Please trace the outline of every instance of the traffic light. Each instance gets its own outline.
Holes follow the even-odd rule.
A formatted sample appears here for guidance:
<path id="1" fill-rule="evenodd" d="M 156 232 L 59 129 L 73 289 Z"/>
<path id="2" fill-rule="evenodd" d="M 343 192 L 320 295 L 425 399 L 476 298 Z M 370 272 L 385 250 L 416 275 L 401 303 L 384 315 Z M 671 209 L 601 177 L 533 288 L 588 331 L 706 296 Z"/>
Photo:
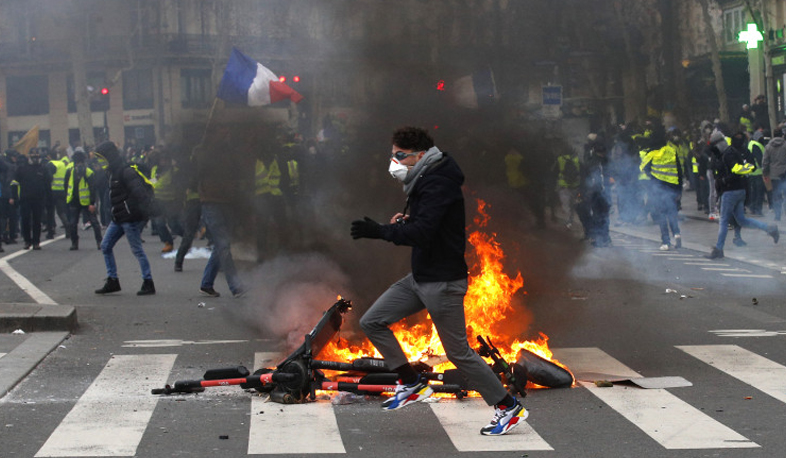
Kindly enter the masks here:
<path id="1" fill-rule="evenodd" d="M 298 83 L 300 82 L 300 78 L 299 75 L 295 75 L 294 77 L 293 75 L 293 81 L 294 83 Z"/>
<path id="2" fill-rule="evenodd" d="M 109 89 L 107 87 L 103 87 L 100 91 L 101 95 L 106 96 L 109 94 Z"/>
<path id="3" fill-rule="evenodd" d="M 445 89 L 445 84 L 444 80 L 439 80 L 436 85 L 436 89 L 440 91 L 444 91 Z"/>

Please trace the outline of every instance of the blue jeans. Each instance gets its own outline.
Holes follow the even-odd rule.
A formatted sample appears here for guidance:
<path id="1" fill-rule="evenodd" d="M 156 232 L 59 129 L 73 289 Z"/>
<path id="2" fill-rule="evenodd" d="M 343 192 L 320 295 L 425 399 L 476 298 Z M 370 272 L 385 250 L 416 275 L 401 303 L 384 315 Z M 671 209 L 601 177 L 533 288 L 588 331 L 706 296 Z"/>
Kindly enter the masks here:
<path id="1" fill-rule="evenodd" d="M 781 218 L 784 200 L 784 196 L 786 193 L 786 179 L 772 179 L 772 201 L 771 203 L 775 213 L 775 220 L 779 221 Z"/>
<path id="2" fill-rule="evenodd" d="M 722 195 L 720 201 L 720 217 L 718 239 L 716 245 L 717 250 L 723 250 L 728 230 L 728 226 L 732 220 L 736 220 L 737 224 L 742 227 L 753 227 L 767 232 L 767 225 L 757 220 L 747 218 L 744 213 L 744 204 L 746 192 L 743 188 L 739 190 L 725 191 Z"/>
<path id="3" fill-rule="evenodd" d="M 152 275 L 150 265 L 142 246 L 141 236 L 141 231 L 145 222 L 137 222 L 117 223 L 112 221 L 108 227 L 101 243 L 101 248 L 104 258 L 107 270 L 107 276 L 110 278 L 118 278 L 117 268 L 113 252 L 113 248 L 123 235 L 126 235 L 132 252 L 139 262 L 142 274 L 142 278 L 146 280 L 152 280 Z"/>
<path id="4" fill-rule="evenodd" d="M 225 205 L 212 203 L 202 203 L 202 218 L 207 229 L 211 233 L 213 240 L 213 249 L 204 271 L 200 287 L 204 289 L 213 288 L 220 267 L 224 272 L 228 286 L 232 294 L 240 293 L 245 289 L 238 275 L 230 249 L 230 234 L 225 213 Z"/>
<path id="5" fill-rule="evenodd" d="M 678 204 L 680 197 L 680 191 L 667 186 L 655 182 L 652 187 L 653 195 L 653 199 L 656 203 L 658 217 L 657 221 L 659 225 L 661 233 L 662 243 L 668 245 L 670 242 L 670 230 L 675 236 L 680 234 L 680 230 L 678 222 Z"/>

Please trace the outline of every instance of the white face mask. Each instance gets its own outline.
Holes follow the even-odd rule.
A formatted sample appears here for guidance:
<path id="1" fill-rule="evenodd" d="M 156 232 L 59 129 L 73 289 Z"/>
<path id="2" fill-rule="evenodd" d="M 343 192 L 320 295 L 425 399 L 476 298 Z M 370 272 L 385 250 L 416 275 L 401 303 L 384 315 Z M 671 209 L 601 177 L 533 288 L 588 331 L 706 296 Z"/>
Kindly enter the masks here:
<path id="1" fill-rule="evenodd" d="M 389 172 L 392 177 L 402 182 L 404 181 L 410 168 L 402 164 L 401 164 L 395 159 L 391 159 L 389 168 Z"/>

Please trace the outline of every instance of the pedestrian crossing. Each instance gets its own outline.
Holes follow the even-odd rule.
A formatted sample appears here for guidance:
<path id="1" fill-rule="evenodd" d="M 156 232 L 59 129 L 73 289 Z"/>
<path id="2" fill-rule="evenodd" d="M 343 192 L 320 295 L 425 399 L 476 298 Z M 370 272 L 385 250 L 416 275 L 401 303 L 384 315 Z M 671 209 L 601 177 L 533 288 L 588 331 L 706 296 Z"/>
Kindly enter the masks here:
<path id="1" fill-rule="evenodd" d="M 36 453 L 36 457 L 134 456 L 148 431 L 148 426 L 163 398 L 149 394 L 150 390 L 174 381 L 173 369 L 179 355 L 175 354 L 114 355 Z M 587 402 L 580 392 L 587 392 L 608 407 L 604 414 L 617 416 L 642 431 L 653 443 L 666 450 L 724 449 L 760 448 L 758 443 L 677 396 L 680 390 L 702 390 L 716 394 L 714 385 L 685 387 L 671 390 L 663 388 L 646 389 L 628 385 L 598 386 L 583 374 L 608 374 L 615 379 L 637 378 L 642 376 L 598 347 L 553 349 L 555 357 L 572 369 L 579 379 L 573 392 L 565 392 L 569 400 Z M 241 403 L 250 397 L 248 410 L 239 424 L 248 426 L 247 455 L 310 454 L 349 454 L 344 438 L 346 434 L 358 434 L 354 428 L 347 431 L 340 416 L 352 411 L 334 406 L 326 400 L 296 405 L 267 404 L 264 397 L 247 394 L 236 387 L 228 387 Z M 458 452 L 507 451 L 551 451 L 560 449 L 543 438 L 555 436 L 538 421 L 543 408 L 531 415 L 529 421 L 505 437 L 488 437 L 477 432 L 490 418 L 491 410 L 479 397 L 461 400 L 447 399 L 426 403 L 433 417 Z M 768 395 L 775 400 L 786 405 L 786 366 L 737 345 L 675 345 L 687 358 L 705 363 L 709 374 L 727 376 L 732 384 L 739 381 Z M 272 353 L 255 353 L 255 367 L 273 367 L 280 355 Z M 363 415 L 387 415 L 384 420 L 389 423 L 395 415 L 376 408 Z M 594 429 L 590 434 L 611 434 L 610 441 L 620 433 Z M 206 422 L 197 429 L 207 428 L 212 420 L 208 418 L 190 420 Z M 177 409 L 184 404 L 171 403 L 167 410 Z M 423 441 L 430 441 L 431 434 L 424 433 Z M 570 422 L 569 417 L 556 422 Z M 377 402 L 376 398 L 361 403 Z M 211 396 L 211 391 L 199 396 Z"/>
<path id="2" fill-rule="evenodd" d="M 736 268 L 727 263 L 714 260 L 707 259 L 700 255 L 685 253 L 677 253 L 673 251 L 662 251 L 649 244 L 624 239 L 614 240 L 617 245 L 659 258 L 664 258 L 669 261 L 680 262 L 687 266 L 697 266 L 700 270 L 719 275 L 723 277 L 736 278 L 767 279 L 771 279 L 775 276 L 767 274 L 756 274 L 749 270 L 742 268 Z M 768 264 L 763 267 L 771 268 L 775 268 L 775 264 Z"/>

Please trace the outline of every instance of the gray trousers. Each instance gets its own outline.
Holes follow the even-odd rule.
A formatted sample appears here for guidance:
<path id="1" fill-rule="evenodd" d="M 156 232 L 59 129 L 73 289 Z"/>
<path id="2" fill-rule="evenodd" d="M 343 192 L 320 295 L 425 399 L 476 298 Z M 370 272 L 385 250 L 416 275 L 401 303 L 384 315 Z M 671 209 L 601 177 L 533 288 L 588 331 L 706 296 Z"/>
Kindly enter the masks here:
<path id="1" fill-rule="evenodd" d="M 467 290 L 467 280 L 440 282 L 416 283 L 411 273 L 395 283 L 381 295 L 360 320 L 360 325 L 369 339 L 382 355 L 390 368 L 397 368 L 409 362 L 407 357 L 389 326 L 424 309 L 430 314 L 448 358 L 466 379 L 470 388 L 479 392 L 488 405 L 497 404 L 507 396 L 508 392 L 489 366 L 470 346 L 468 342 L 463 300 Z"/>

